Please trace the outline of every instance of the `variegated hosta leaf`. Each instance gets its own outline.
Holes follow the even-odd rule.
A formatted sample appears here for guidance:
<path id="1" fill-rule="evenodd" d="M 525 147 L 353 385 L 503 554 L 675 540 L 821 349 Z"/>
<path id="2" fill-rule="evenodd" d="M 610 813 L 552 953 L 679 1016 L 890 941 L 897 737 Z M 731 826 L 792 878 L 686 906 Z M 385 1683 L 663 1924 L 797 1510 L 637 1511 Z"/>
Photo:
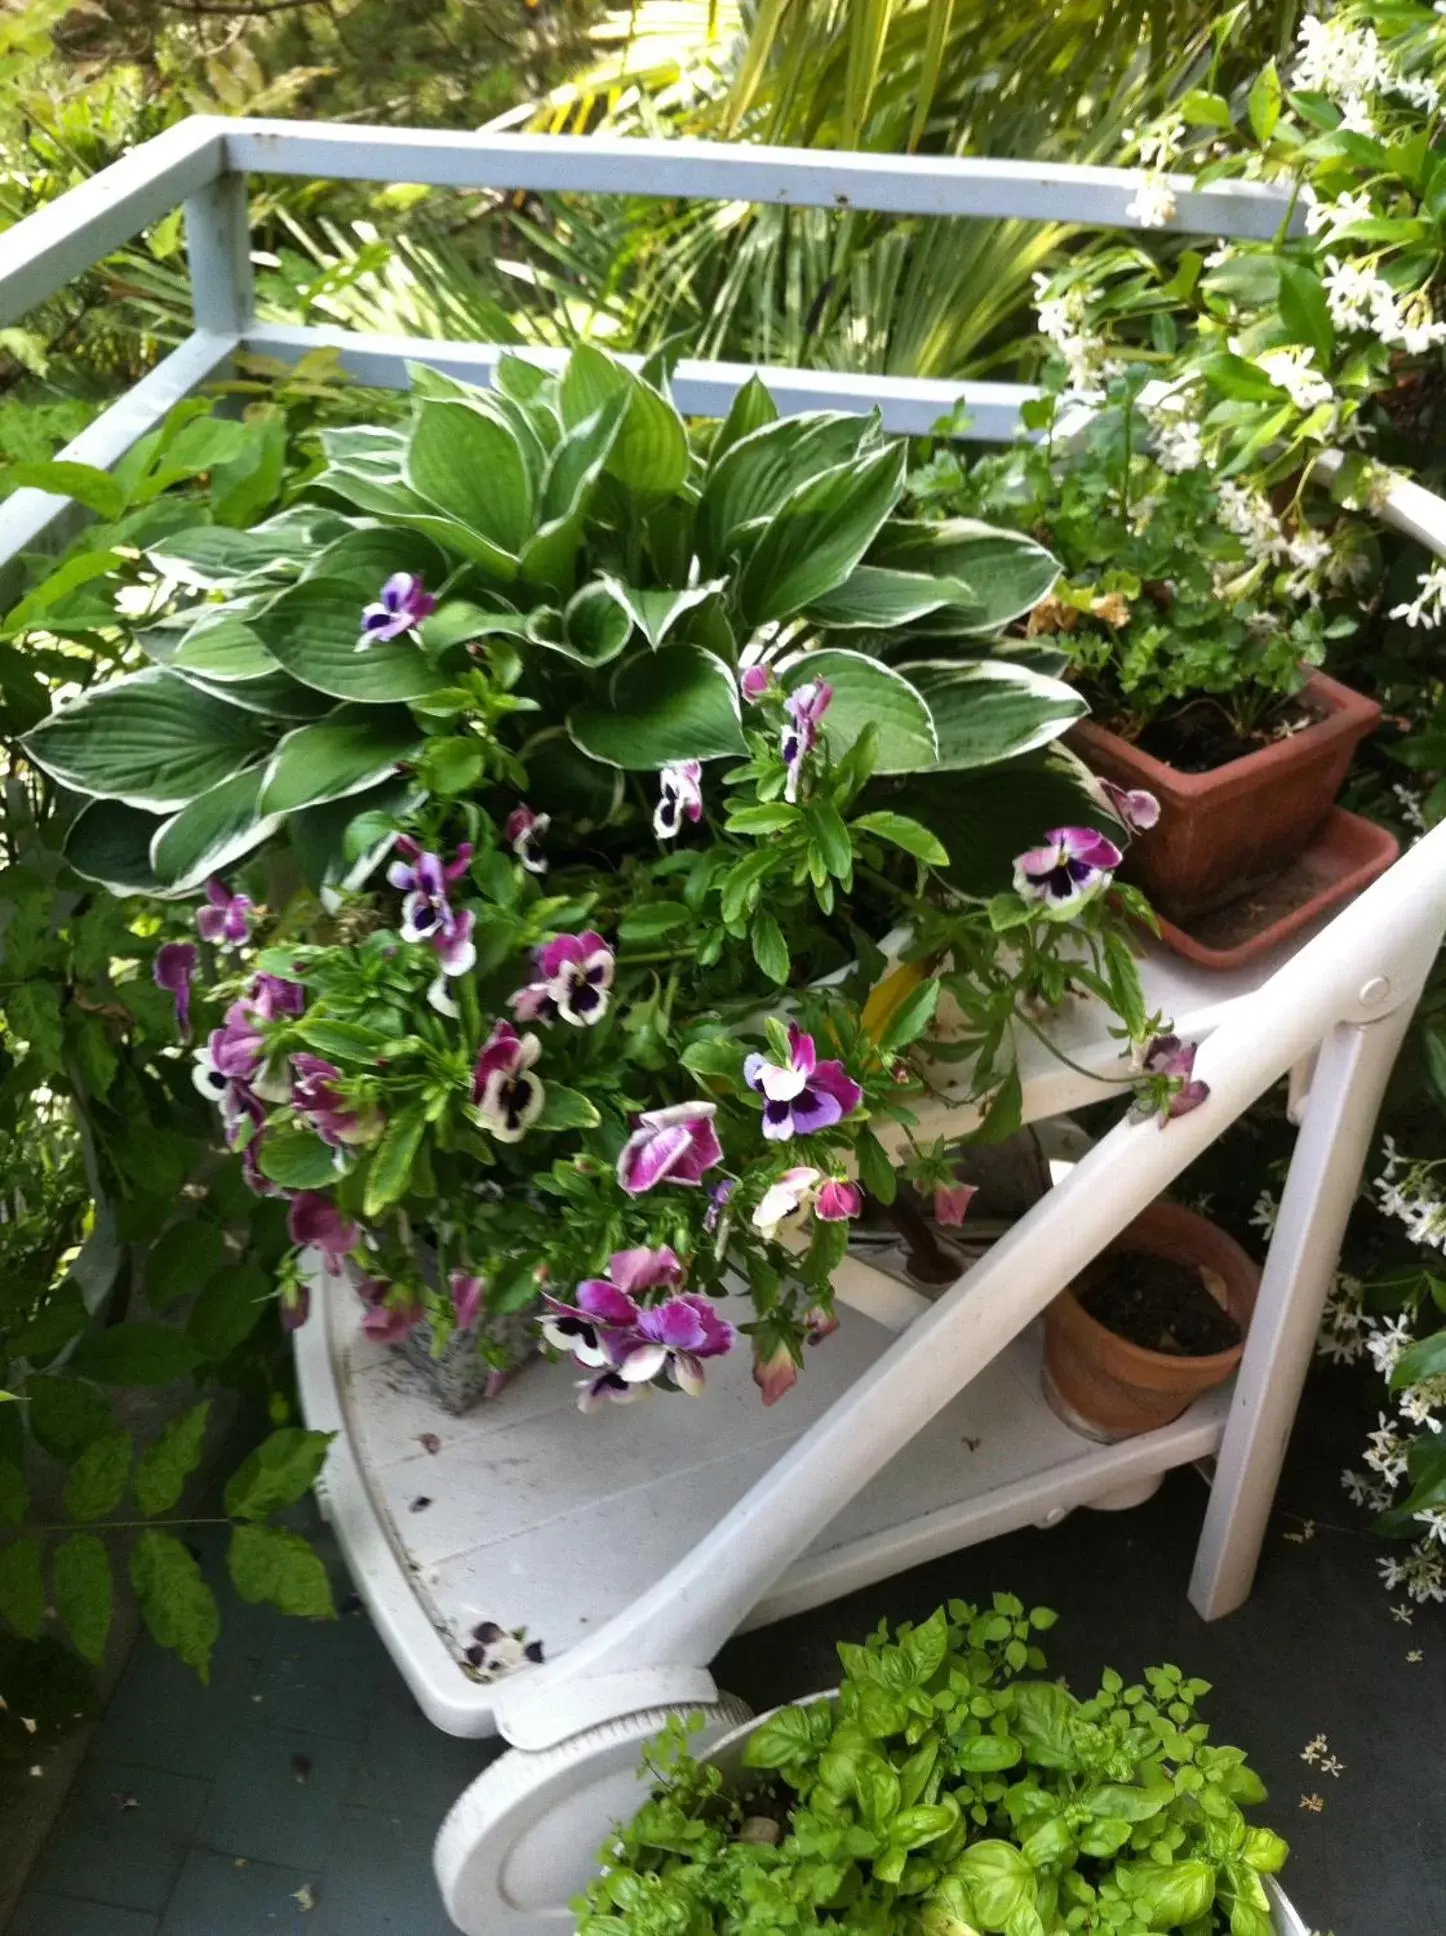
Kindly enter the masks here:
<path id="1" fill-rule="evenodd" d="M 860 652 L 827 647 L 782 661 L 779 674 L 790 692 L 814 680 L 825 680 L 832 689 L 832 698 L 820 726 L 833 757 L 840 758 L 870 724 L 878 734 L 875 771 L 886 774 L 924 771 L 936 764 L 937 742 L 929 707 L 902 673 Z"/>

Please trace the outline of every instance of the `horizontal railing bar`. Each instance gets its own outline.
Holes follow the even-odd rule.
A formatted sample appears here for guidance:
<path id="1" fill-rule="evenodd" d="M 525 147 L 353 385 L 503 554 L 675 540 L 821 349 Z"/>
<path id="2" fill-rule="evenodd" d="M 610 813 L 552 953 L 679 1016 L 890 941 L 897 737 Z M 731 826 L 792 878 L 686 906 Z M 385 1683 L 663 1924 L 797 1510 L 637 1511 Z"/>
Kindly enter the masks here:
<path id="1" fill-rule="evenodd" d="M 829 408 L 862 414 L 878 405 L 886 429 L 899 434 L 925 435 L 962 401 L 971 413 L 964 436 L 977 441 L 1008 441 L 1018 428 L 1020 405 L 1039 393 L 1032 386 L 959 380 L 951 381 L 683 359 L 670 379 L 675 402 L 688 415 L 723 416 L 737 391 L 755 374 L 761 374 L 782 413 Z M 419 362 L 466 381 L 490 385 L 500 356 L 511 353 L 556 371 L 567 360 L 565 351 L 366 334 L 328 325 L 306 326 L 255 323 L 242 333 L 243 348 L 291 362 L 319 348 L 337 348 L 344 371 L 360 382 L 384 388 L 406 388 L 408 363 Z M 619 359 L 636 367 L 641 359 L 634 355 Z"/>
<path id="2" fill-rule="evenodd" d="M 224 171 L 223 118 L 195 116 L 170 128 L 0 234 L 0 324 L 11 324 Z"/>
<path id="3" fill-rule="evenodd" d="M 175 404 L 207 380 L 236 348 L 236 338 L 216 333 L 197 332 L 188 338 L 57 453 L 56 461 L 79 463 L 108 470 L 144 436 L 157 426 Z M 0 504 L 0 574 L 22 553 L 40 545 L 69 516 L 78 524 L 84 515 L 72 499 L 33 488 L 21 488 Z"/>
<path id="4" fill-rule="evenodd" d="M 1147 226 L 1129 211 L 1144 176 L 1136 170 L 991 158 L 947 158 L 767 147 L 689 140 L 479 133 L 240 118 L 225 124 L 227 162 L 236 170 L 337 179 L 419 182 L 436 186 L 600 193 L 849 208 L 899 214 L 1019 218 L 1136 229 Z M 1264 240 L 1276 234 L 1291 206 L 1287 192 L 1271 184 L 1228 180 L 1195 191 L 1188 176 L 1169 177 L 1177 206 L 1167 231 Z"/>

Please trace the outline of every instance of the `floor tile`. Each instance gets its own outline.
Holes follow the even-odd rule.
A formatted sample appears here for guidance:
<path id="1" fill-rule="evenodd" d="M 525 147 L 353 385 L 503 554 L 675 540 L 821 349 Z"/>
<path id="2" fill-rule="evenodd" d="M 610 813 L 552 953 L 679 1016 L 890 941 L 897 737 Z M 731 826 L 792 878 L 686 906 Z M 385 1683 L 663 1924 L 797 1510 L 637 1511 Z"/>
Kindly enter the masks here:
<path id="1" fill-rule="evenodd" d="M 362 1742 L 375 1717 L 378 1686 L 395 1678 L 396 1671 L 366 1618 L 347 1615 L 336 1621 L 303 1621 L 285 1618 L 269 1608 L 242 1609 L 243 1617 L 232 1623 L 217 1650 L 214 1691 L 238 1708 L 243 1721 L 290 1726 L 352 1742 Z"/>
<path id="2" fill-rule="evenodd" d="M 203 1685 L 189 1668 L 144 1635 L 139 1641 L 97 1731 L 95 1752 L 105 1757 L 125 1760 L 170 1772 L 205 1779 L 213 1778 L 224 1762 L 230 1738 L 247 1707 L 240 1688 Z"/>
<path id="3" fill-rule="evenodd" d="M 379 1689 L 374 1718 L 363 1745 L 347 1801 L 358 1806 L 431 1818 L 437 1824 L 467 1787 L 502 1750 L 501 1743 L 453 1738 L 440 1732 L 422 1713 L 395 1673 L 392 1685 Z"/>
<path id="4" fill-rule="evenodd" d="M 346 1808 L 342 1812 L 318 1895 L 316 1925 L 308 1936 L 456 1936 L 455 1928 L 444 1911 L 432 1869 L 432 1848 L 440 1819 L 372 1809 Z"/>
<path id="5" fill-rule="evenodd" d="M 148 1913 L 41 1892 L 29 1892 L 21 1901 L 8 1927 L 7 1936 L 157 1936 L 160 1927 L 157 1917 Z"/>
<path id="6" fill-rule="evenodd" d="M 35 1889 L 154 1914 L 165 1906 L 209 1791 L 203 1781 L 122 1761 L 96 1758 L 87 1763 L 38 1862 L 32 1879 Z"/>
<path id="7" fill-rule="evenodd" d="M 281 1724 L 275 1727 L 254 1724 L 241 1727 L 233 1738 L 225 1766 L 212 1791 L 195 1837 L 199 1845 L 226 1855 L 318 1872 L 326 1862 L 337 1815 L 354 1777 L 358 1746 Z"/>
<path id="8" fill-rule="evenodd" d="M 316 1872 L 303 1873 L 268 1863 L 247 1862 L 199 1848 L 189 1855 L 170 1904 L 159 1926 L 158 1936 L 316 1936 L 315 1917 L 296 1897 L 299 1891 L 310 1890 L 320 1899 Z"/>

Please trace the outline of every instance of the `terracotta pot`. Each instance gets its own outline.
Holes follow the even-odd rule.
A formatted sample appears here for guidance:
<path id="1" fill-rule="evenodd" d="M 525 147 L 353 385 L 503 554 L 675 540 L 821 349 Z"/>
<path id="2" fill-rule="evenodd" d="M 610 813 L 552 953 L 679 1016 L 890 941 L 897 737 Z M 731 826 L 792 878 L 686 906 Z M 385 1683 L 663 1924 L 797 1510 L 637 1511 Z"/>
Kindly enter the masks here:
<path id="1" fill-rule="evenodd" d="M 1054 1410 L 1076 1429 L 1110 1441 L 1157 1429 L 1179 1416 L 1198 1396 L 1224 1382 L 1235 1371 L 1243 1352 L 1243 1343 L 1210 1356 L 1186 1357 L 1149 1350 L 1118 1336 L 1088 1314 L 1069 1287 L 1051 1304 L 1045 1318 L 1044 1390 Z M 1161 1200 L 1148 1208 L 1103 1252 L 1141 1251 L 1187 1265 L 1202 1266 L 1224 1283 L 1223 1303 L 1245 1333 L 1253 1312 L 1261 1270 L 1231 1237 L 1208 1220 L 1183 1206 Z"/>
<path id="2" fill-rule="evenodd" d="M 1067 740 L 1093 770 L 1125 787 L 1148 789 L 1158 797 L 1162 810 L 1159 825 L 1131 842 L 1125 872 L 1171 920 L 1187 922 L 1242 895 L 1281 869 L 1306 846 L 1328 815 L 1358 744 L 1379 722 L 1380 706 L 1317 670 L 1302 689 L 1301 700 L 1320 715 L 1312 726 L 1207 772 L 1195 774 L 1173 768 L 1091 720 L 1073 727 Z"/>

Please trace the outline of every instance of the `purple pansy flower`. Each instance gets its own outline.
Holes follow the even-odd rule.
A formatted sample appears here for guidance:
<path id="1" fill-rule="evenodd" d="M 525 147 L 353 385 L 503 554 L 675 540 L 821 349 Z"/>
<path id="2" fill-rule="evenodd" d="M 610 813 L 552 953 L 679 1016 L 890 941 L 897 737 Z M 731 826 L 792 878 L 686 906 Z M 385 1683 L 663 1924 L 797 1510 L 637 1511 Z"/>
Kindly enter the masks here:
<path id="1" fill-rule="evenodd" d="M 1144 1050 L 1142 1065 L 1145 1075 L 1167 1079 L 1168 1093 L 1159 1112 L 1161 1126 L 1196 1109 L 1208 1099 L 1210 1086 L 1192 1075 L 1199 1045 L 1170 1034 L 1155 1037 Z M 1147 1106 L 1143 1114 L 1155 1113 Z"/>
<path id="2" fill-rule="evenodd" d="M 963 1224 L 970 1204 L 980 1186 L 956 1183 L 938 1186 L 933 1190 L 932 1207 L 934 1222 L 945 1227 L 957 1227 Z"/>
<path id="3" fill-rule="evenodd" d="M 171 995 L 174 1003 L 177 1027 L 183 1041 L 190 1037 L 190 992 L 198 961 L 198 949 L 191 942 L 167 942 L 157 950 L 151 967 L 154 984 Z"/>
<path id="4" fill-rule="evenodd" d="M 791 803 L 796 801 L 804 761 L 817 743 L 820 722 L 831 701 L 833 689 L 825 680 L 815 680 L 804 685 L 788 696 L 784 703 L 788 717 L 782 732 L 781 751 L 786 773 L 785 800 Z"/>
<path id="5" fill-rule="evenodd" d="M 299 1329 L 308 1321 L 310 1306 L 310 1289 L 304 1280 L 294 1279 L 282 1283 L 280 1287 L 279 1304 L 280 1321 L 284 1331 L 293 1332 Z"/>
<path id="6" fill-rule="evenodd" d="M 348 1255 L 359 1243 L 361 1234 L 358 1225 L 343 1213 L 330 1198 L 320 1192 L 300 1191 L 292 1198 L 288 1210 L 288 1231 L 293 1243 L 301 1247 L 313 1247 L 321 1251 L 326 1270 L 333 1275 L 339 1273 Z"/>
<path id="7" fill-rule="evenodd" d="M 1132 834 L 1147 831 L 1157 825 L 1161 812 L 1160 803 L 1154 794 L 1144 789 L 1127 789 L 1104 777 L 1096 775 L 1088 789 L 1113 816 Z"/>
<path id="8" fill-rule="evenodd" d="M 399 571 L 386 580 L 378 600 L 364 607 L 357 650 L 362 650 L 374 643 L 389 641 L 416 629 L 436 608 L 437 599 L 426 591 L 420 575 Z"/>
<path id="9" fill-rule="evenodd" d="M 791 1022 L 788 1029 L 789 1059 L 783 1067 L 756 1051 L 746 1058 L 743 1076 L 750 1087 L 764 1095 L 763 1134 L 769 1140 L 784 1140 L 833 1126 L 854 1110 L 861 1100 L 862 1091 L 837 1060 L 817 1061 L 813 1039 Z"/>
<path id="10" fill-rule="evenodd" d="M 213 878 L 204 886 L 208 904 L 197 910 L 195 917 L 196 928 L 202 939 L 225 950 L 238 947 L 248 941 L 250 930 L 250 914 L 253 904 L 247 896 L 241 893 L 232 894 L 220 880 Z"/>
<path id="11" fill-rule="evenodd" d="M 704 1102 L 693 1102 L 641 1113 L 638 1125 L 620 1154 L 616 1171 L 620 1185 L 629 1195 L 642 1195 L 664 1181 L 699 1186 L 704 1173 L 721 1160 L 722 1152 L 714 1124 L 716 1105 Z"/>
<path id="12" fill-rule="evenodd" d="M 544 1100 L 543 1083 L 531 1072 L 540 1052 L 540 1042 L 535 1035 L 520 1036 L 508 1021 L 498 1020 L 477 1058 L 473 1074 L 472 1101 L 483 1126 L 501 1142 L 518 1142 L 541 1112 Z"/>
<path id="13" fill-rule="evenodd" d="M 817 1169 L 807 1166 L 796 1166 L 782 1173 L 768 1186 L 753 1213 L 752 1222 L 765 1238 L 772 1240 L 782 1222 L 798 1214 L 811 1201 L 822 1176 Z"/>
<path id="14" fill-rule="evenodd" d="M 365 1277 L 356 1286 L 358 1295 L 368 1307 L 362 1326 L 364 1333 L 375 1341 L 388 1344 L 404 1343 L 423 1315 L 423 1307 L 415 1298 L 404 1294 L 402 1302 L 392 1302 L 398 1287 L 387 1281 Z"/>
<path id="15" fill-rule="evenodd" d="M 549 864 L 540 844 L 552 823 L 549 814 L 535 814 L 526 804 L 521 804 L 509 815 L 504 825 L 504 837 L 525 870 L 540 875 L 547 873 Z"/>
<path id="16" fill-rule="evenodd" d="M 629 1384 L 646 1384 L 665 1371 L 673 1384 L 688 1395 L 697 1396 L 706 1382 L 702 1361 L 731 1351 L 736 1335 L 732 1326 L 719 1317 L 711 1301 L 701 1294 L 685 1293 L 641 1311 L 632 1329 L 614 1343 L 620 1354 L 615 1366 L 621 1378 Z"/>
<path id="17" fill-rule="evenodd" d="M 444 976 L 456 976 L 470 971 L 477 957 L 472 937 L 475 918 L 471 912 L 452 910 L 446 890 L 467 873 L 473 850 L 470 843 L 461 843 L 452 862 L 444 864 L 439 856 L 424 851 L 416 841 L 402 834 L 395 843 L 404 858 L 391 863 L 386 874 L 390 885 L 404 893 L 401 934 L 404 941 L 428 944 L 437 953 Z"/>
<path id="18" fill-rule="evenodd" d="M 727 1210 L 727 1206 L 737 1186 L 736 1179 L 726 1178 L 715 1185 L 710 1192 L 709 1205 L 704 1217 L 704 1231 L 710 1235 L 718 1230 Z"/>
<path id="19" fill-rule="evenodd" d="M 639 1309 L 632 1293 L 651 1288 L 675 1286 L 683 1281 L 682 1264 L 669 1245 L 653 1249 L 638 1247 L 611 1255 L 606 1278 L 584 1280 L 578 1285 L 571 1304 L 547 1294 L 543 1297 L 547 1310 L 541 1324 L 543 1339 L 589 1368 L 616 1364 L 616 1355 L 608 1350 L 606 1340 L 625 1333 L 638 1321 Z"/>
<path id="20" fill-rule="evenodd" d="M 695 759 L 664 766 L 659 776 L 660 793 L 654 816 L 654 829 L 658 839 L 667 840 L 677 837 L 684 819 L 695 824 L 702 818 L 703 798 L 701 786 L 701 763 Z"/>
<path id="21" fill-rule="evenodd" d="M 618 1371 L 609 1367 L 598 1372 L 594 1377 L 579 1381 L 578 1411 L 588 1415 L 608 1403 L 629 1403 L 641 1396 L 646 1387 L 625 1380 Z"/>
<path id="22" fill-rule="evenodd" d="M 1066 827 L 1047 832 L 1044 845 L 1019 855 L 1014 862 L 1014 889 L 1022 898 L 1040 903 L 1052 911 L 1069 911 L 1078 907 L 1107 883 L 1123 858 L 1120 849 L 1092 828 Z"/>
<path id="23" fill-rule="evenodd" d="M 291 1099 L 299 1119 L 333 1149 L 375 1141 L 383 1126 L 380 1111 L 373 1105 L 360 1106 L 344 1097 L 338 1085 L 343 1081 L 341 1071 L 327 1060 L 309 1052 L 299 1052 L 290 1057 L 294 1076 Z"/>
<path id="24" fill-rule="evenodd" d="M 306 990 L 302 984 L 274 975 L 258 973 L 253 978 L 243 999 L 259 1020 L 293 1019 L 301 1015 L 306 1005 Z"/>
<path id="25" fill-rule="evenodd" d="M 508 1004 L 518 1021 L 551 1021 L 559 1018 L 575 1026 L 594 1026 L 606 1014 L 615 965 L 614 952 L 599 933 L 588 930 L 576 935 L 559 935 L 535 952 L 534 963 L 538 978 L 510 997 Z"/>
<path id="26" fill-rule="evenodd" d="M 739 686 L 742 697 L 750 703 L 758 703 L 768 694 L 773 682 L 772 668 L 766 664 L 756 664 L 744 668 L 739 675 Z"/>
<path id="27" fill-rule="evenodd" d="M 464 1331 L 475 1323 L 482 1307 L 484 1290 L 483 1279 L 462 1270 L 454 1270 L 449 1274 L 448 1285 L 457 1330 Z"/>
<path id="28" fill-rule="evenodd" d="M 814 1205 L 815 1216 L 825 1221 L 847 1221 L 858 1216 L 863 1208 L 862 1193 L 856 1184 L 843 1179 L 829 1178 L 819 1188 Z"/>

